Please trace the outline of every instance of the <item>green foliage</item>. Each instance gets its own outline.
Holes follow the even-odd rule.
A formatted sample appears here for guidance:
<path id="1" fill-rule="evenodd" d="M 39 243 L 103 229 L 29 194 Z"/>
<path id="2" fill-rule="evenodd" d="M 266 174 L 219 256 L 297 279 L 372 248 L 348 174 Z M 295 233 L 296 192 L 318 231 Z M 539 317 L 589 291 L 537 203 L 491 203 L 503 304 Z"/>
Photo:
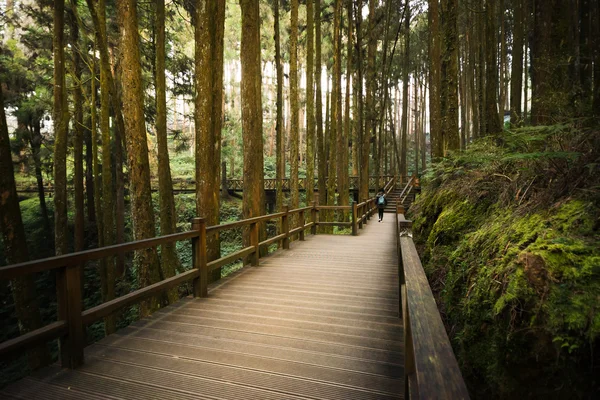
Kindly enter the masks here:
<path id="1" fill-rule="evenodd" d="M 600 343 L 600 204 L 597 189 L 597 177 L 585 174 L 587 180 L 573 178 L 598 154 L 585 146 L 595 133 L 564 126 L 529 128 L 497 138 L 487 138 L 475 143 L 471 149 L 444 160 L 433 168 L 424 180 L 424 190 L 412 209 L 415 230 L 423 248 L 423 261 L 451 337 L 460 364 L 474 397 L 511 398 L 536 397 L 586 397 L 600 390 L 597 367 L 600 360 L 595 349 Z"/>

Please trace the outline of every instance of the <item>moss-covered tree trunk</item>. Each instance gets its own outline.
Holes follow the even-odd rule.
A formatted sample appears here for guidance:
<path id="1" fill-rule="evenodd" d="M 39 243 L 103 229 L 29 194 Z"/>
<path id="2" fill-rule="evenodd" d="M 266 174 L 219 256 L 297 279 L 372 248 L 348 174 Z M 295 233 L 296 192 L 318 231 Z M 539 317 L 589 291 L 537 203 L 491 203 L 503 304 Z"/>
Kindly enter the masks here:
<path id="1" fill-rule="evenodd" d="M 242 77 L 241 88 L 242 124 L 244 159 L 244 183 L 243 214 L 244 218 L 259 216 L 264 213 L 264 191 L 262 117 L 261 74 L 260 20 L 258 0 L 240 0 L 242 15 L 242 30 L 241 45 L 244 50 L 241 54 Z M 249 245 L 249 236 L 245 234 L 244 241 L 245 245 Z"/>
<path id="2" fill-rule="evenodd" d="M 435 160 L 443 156 L 443 144 L 441 110 L 441 67 L 442 61 L 441 57 L 442 43 L 442 39 L 440 25 L 439 0 L 428 0 L 428 7 L 429 39 L 429 100 L 430 126 L 431 158 Z"/>
<path id="3" fill-rule="evenodd" d="M 497 27 L 496 0 L 488 0 L 485 9 L 485 76 L 485 134 L 496 134 L 502 132 L 502 125 L 499 117 L 498 106 L 498 87 L 499 83 L 498 79 L 497 46 Z"/>
<path id="4" fill-rule="evenodd" d="M 322 71 L 322 54 L 321 15 L 321 0 L 315 0 L 315 56 L 316 112 L 315 118 L 316 122 L 318 169 L 318 180 L 319 204 L 324 205 L 327 203 L 326 168 L 325 141 L 323 127 L 323 114 L 322 91 L 321 83 Z"/>
<path id="5" fill-rule="evenodd" d="M 368 197 L 368 148 L 365 153 L 363 150 L 365 140 L 364 111 L 363 84 L 364 77 L 362 35 L 362 15 L 363 1 L 359 0 L 354 9 L 355 13 L 356 38 L 357 76 L 356 84 L 357 102 L 356 126 L 357 126 L 356 139 L 357 165 L 358 183 L 359 203 Z M 366 176 L 365 173 L 365 162 L 366 164 Z M 366 153 L 366 160 L 364 159 Z"/>
<path id="6" fill-rule="evenodd" d="M 290 207 L 294 209 L 299 207 L 299 184 L 298 180 L 299 162 L 299 109 L 298 86 L 298 0 L 290 0 L 291 10 L 290 14 L 291 18 L 290 47 L 290 108 L 291 119 L 290 130 L 290 198 Z"/>
<path id="7" fill-rule="evenodd" d="M 0 227 L 4 248 L 4 254 L 9 264 L 14 264 L 29 261 L 25 231 L 23 225 L 15 183 L 11 149 L 6 119 L 1 83 L 0 85 Z M 10 281 L 15 309 L 19 323 L 20 334 L 25 334 L 42 326 L 33 274 Z M 28 361 L 30 368 L 35 369 L 49 363 L 50 358 L 46 345 L 40 345 L 28 351 Z"/>
<path id="8" fill-rule="evenodd" d="M 375 103 L 374 99 L 376 87 L 376 62 L 377 40 L 375 29 L 376 21 L 375 11 L 377 2 L 374 0 L 369 0 L 368 30 L 367 56 L 366 75 L 366 99 L 365 128 L 362 140 L 361 175 L 361 179 L 360 191 L 361 201 L 369 198 L 369 146 L 372 138 L 375 146 L 376 142 L 376 136 L 374 118 L 374 109 Z"/>
<path id="9" fill-rule="evenodd" d="M 284 200 L 283 189 L 283 181 L 285 174 L 285 150 L 283 114 L 283 67 L 281 53 L 280 15 L 279 8 L 279 0 L 274 0 L 273 4 L 274 20 L 275 61 L 276 67 L 277 85 L 276 92 L 276 207 L 278 211 L 282 210 Z"/>
<path id="10" fill-rule="evenodd" d="M 215 129 L 221 127 L 222 109 L 222 72 L 217 73 L 219 61 L 222 70 L 222 53 L 219 57 L 218 48 L 222 49 L 222 45 L 218 45 L 219 40 L 217 36 L 218 25 L 224 23 L 224 16 L 221 16 L 221 8 L 216 0 L 209 1 L 197 1 L 195 9 L 195 83 L 196 87 L 195 108 L 196 148 L 196 191 L 197 211 L 198 215 L 206 219 L 208 226 L 219 224 L 219 194 L 220 136 Z M 219 236 L 212 235 L 207 238 L 208 256 L 209 260 L 220 258 Z M 209 279 L 213 281 L 220 278 L 221 273 L 220 268 L 213 271 Z"/>
<path id="11" fill-rule="evenodd" d="M 342 168 L 341 164 L 343 160 L 341 152 L 343 145 L 342 107 L 341 88 L 341 69 L 342 64 L 341 37 L 342 29 L 341 25 L 342 5 L 340 0 L 335 0 L 333 6 L 334 6 L 333 23 L 333 77 L 331 108 L 331 125 L 329 137 L 329 151 L 328 160 L 329 164 L 328 173 L 328 205 L 335 205 L 336 186 L 340 196 L 341 194 L 339 183 L 339 172 Z M 328 221 L 333 221 L 334 213 L 332 210 L 328 215 Z"/>
<path id="12" fill-rule="evenodd" d="M 405 3 L 406 11 L 405 9 L 404 29 L 405 41 L 403 63 L 403 88 L 402 107 L 403 105 L 401 124 L 401 145 L 400 174 L 403 178 L 408 175 L 407 155 L 408 131 L 408 106 L 410 101 L 409 96 L 409 81 L 410 77 L 409 73 L 410 63 L 410 6 L 408 0 Z"/>
<path id="13" fill-rule="evenodd" d="M 53 116 L 55 145 L 54 152 L 54 177 L 55 193 L 54 202 L 55 252 L 57 256 L 68 252 L 68 228 L 67 205 L 67 181 L 66 160 L 68 143 L 67 136 L 69 117 L 67 98 L 65 73 L 64 38 L 64 0 L 54 0 L 53 29 L 54 89 Z"/>
<path id="14" fill-rule="evenodd" d="M 167 141 L 167 124 L 165 60 L 166 59 L 165 38 L 165 0 L 156 0 L 155 6 L 156 58 L 156 73 L 155 77 L 156 99 L 156 130 L 158 154 L 159 205 L 160 211 L 160 235 L 168 235 L 176 232 L 176 220 L 172 181 L 169 160 L 169 155 Z M 179 257 L 177 256 L 175 242 L 161 246 L 161 267 L 164 278 L 172 277 L 180 267 Z M 175 303 L 178 299 L 178 291 L 176 287 L 168 291 L 167 296 L 169 303 Z"/>
<path id="15" fill-rule="evenodd" d="M 443 38 L 442 45 L 443 49 L 442 64 L 442 120 L 443 154 L 446 155 L 446 150 L 460 150 L 460 142 L 458 118 L 459 113 L 458 106 L 458 50 L 459 40 L 457 26 L 458 0 L 442 0 L 443 30 Z"/>
<path id="16" fill-rule="evenodd" d="M 76 18 L 77 8 L 77 3 L 72 3 L 72 8 L 69 15 L 70 31 L 71 35 L 70 40 L 72 51 L 73 76 L 75 81 L 73 90 L 74 112 L 74 130 L 73 147 L 74 163 L 73 167 L 74 173 L 73 183 L 74 189 L 74 203 L 75 207 L 74 230 L 74 248 L 75 252 L 83 250 L 84 246 L 84 217 L 85 213 L 84 206 L 84 180 L 83 157 L 83 136 L 84 132 L 83 107 L 82 62 L 79 43 L 79 27 Z"/>
<path id="17" fill-rule="evenodd" d="M 341 154 L 342 160 L 341 164 L 342 168 L 338 172 L 340 198 L 338 203 L 343 206 L 349 205 L 349 159 L 350 157 L 348 145 L 351 138 L 350 104 L 351 94 L 352 66 L 353 27 L 352 6 L 352 2 L 346 2 L 347 24 L 347 38 L 346 79 L 345 100 L 343 142 L 343 148 Z M 344 211 L 344 222 L 348 217 L 348 213 Z"/>
<path id="18" fill-rule="evenodd" d="M 105 247 L 115 244 L 115 212 L 114 191 L 112 179 L 112 151 L 110 125 L 110 89 L 112 73 L 110 69 L 110 61 L 108 52 L 101 52 L 100 57 L 100 127 L 102 142 L 102 192 L 103 240 Z M 116 274 L 114 260 L 112 257 L 106 259 L 101 272 L 101 277 L 104 281 L 102 285 L 103 289 L 103 301 L 109 301 L 115 298 L 115 288 Z M 106 15 L 106 9 L 105 0 L 97 0 L 96 11 L 98 16 L 97 37 L 98 42 L 107 46 Z M 105 317 L 105 331 L 107 335 L 116 331 L 116 322 L 114 316 Z"/>
<path id="19" fill-rule="evenodd" d="M 135 0 L 124 0 L 117 2 L 121 32 L 121 46 L 123 57 L 122 85 L 123 91 L 123 110 L 128 153 L 128 160 L 131 176 L 130 193 L 134 239 L 138 240 L 155 237 L 155 226 L 150 187 L 150 173 L 143 105 L 143 89 L 140 59 L 139 41 L 136 4 Z M 138 283 L 140 287 L 145 287 L 160 280 L 159 259 L 155 248 L 136 251 L 134 259 L 138 274 Z M 140 308 L 140 316 L 146 316 L 159 306 L 156 297 L 141 303 Z"/>
<path id="20" fill-rule="evenodd" d="M 513 40 L 512 51 L 511 74 L 510 105 L 510 122 L 513 127 L 519 125 L 522 121 L 521 108 L 523 73 L 523 53 L 524 37 L 523 2 L 528 0 L 513 0 L 514 17 L 513 26 Z"/>
<path id="21" fill-rule="evenodd" d="M 307 25 L 306 42 L 306 53 L 307 57 L 306 68 L 306 83 L 307 87 L 306 92 L 306 183 L 306 197 L 307 205 L 312 205 L 314 197 L 314 183 L 315 161 L 315 114 L 314 75 L 314 0 L 306 0 Z"/>

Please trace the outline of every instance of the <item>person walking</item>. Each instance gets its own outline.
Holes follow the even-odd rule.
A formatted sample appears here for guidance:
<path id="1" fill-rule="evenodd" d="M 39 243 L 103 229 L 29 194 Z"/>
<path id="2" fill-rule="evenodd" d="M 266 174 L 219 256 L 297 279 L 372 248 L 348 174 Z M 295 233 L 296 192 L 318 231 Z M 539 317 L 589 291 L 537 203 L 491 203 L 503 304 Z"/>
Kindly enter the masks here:
<path id="1" fill-rule="evenodd" d="M 378 222 L 382 222 L 383 218 L 384 210 L 387 204 L 387 200 L 385 196 L 384 191 L 381 187 L 376 196 L 376 204 L 378 209 L 378 213 L 379 217 Z"/>

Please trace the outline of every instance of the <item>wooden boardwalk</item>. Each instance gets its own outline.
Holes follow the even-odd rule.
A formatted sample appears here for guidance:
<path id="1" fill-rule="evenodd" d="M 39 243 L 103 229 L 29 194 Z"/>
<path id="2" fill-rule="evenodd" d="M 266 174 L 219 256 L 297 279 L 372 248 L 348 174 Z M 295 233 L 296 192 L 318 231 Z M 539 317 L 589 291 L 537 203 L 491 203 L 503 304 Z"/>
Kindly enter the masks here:
<path id="1" fill-rule="evenodd" d="M 398 267 L 394 217 L 387 213 L 384 222 L 379 224 L 374 218 L 357 237 L 325 235 L 308 236 L 305 242 L 293 242 L 289 251 L 281 251 L 260 260 L 260 266 L 247 268 L 212 287 L 207 298 L 186 299 L 122 330 L 85 349 L 86 364 L 76 370 L 62 370 L 57 366 L 48 367 L 0 391 L 0 398 L 19 399 L 346 399 L 401 399 L 404 393 L 402 323 L 398 316 Z"/>

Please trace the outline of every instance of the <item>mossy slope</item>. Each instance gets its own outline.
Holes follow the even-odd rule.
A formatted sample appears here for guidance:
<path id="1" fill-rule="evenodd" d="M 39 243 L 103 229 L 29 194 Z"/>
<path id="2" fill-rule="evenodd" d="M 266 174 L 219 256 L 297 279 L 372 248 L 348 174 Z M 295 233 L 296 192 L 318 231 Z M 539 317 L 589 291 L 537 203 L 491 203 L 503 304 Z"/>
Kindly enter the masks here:
<path id="1" fill-rule="evenodd" d="M 598 135 L 569 125 L 524 130 L 496 139 L 487 139 L 473 145 L 468 151 L 439 163 L 424 179 L 423 193 L 411 209 L 417 239 L 422 249 L 423 261 L 463 372 L 474 398 L 589 398 L 598 396 L 600 389 L 600 252 L 600 191 L 598 183 Z"/>

